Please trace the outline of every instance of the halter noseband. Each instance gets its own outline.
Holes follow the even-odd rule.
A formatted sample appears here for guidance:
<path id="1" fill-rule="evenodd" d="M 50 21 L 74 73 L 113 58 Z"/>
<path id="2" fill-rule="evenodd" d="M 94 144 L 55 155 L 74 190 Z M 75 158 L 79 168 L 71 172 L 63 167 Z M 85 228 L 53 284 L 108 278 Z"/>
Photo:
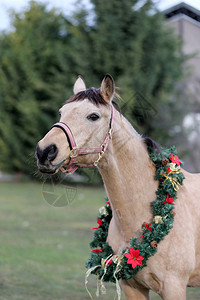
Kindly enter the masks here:
<path id="1" fill-rule="evenodd" d="M 95 148 L 79 149 L 77 146 L 73 135 L 72 132 L 68 126 L 68 125 L 63 122 L 58 122 L 54 124 L 51 128 L 51 129 L 55 127 L 59 128 L 64 131 L 68 141 L 70 149 L 70 161 L 67 167 L 61 167 L 60 170 L 67 175 L 72 174 L 79 168 L 85 168 L 96 167 L 103 156 L 108 146 L 109 142 L 109 141 L 112 137 L 114 118 L 114 109 L 112 104 L 111 106 L 111 114 L 109 126 L 109 130 L 106 136 L 104 141 L 101 145 L 100 147 Z M 89 165 L 82 164 L 78 164 L 76 161 L 76 157 L 80 155 L 92 154 L 96 154 L 94 153 L 98 153 L 99 155 L 96 161 L 93 163 Z"/>

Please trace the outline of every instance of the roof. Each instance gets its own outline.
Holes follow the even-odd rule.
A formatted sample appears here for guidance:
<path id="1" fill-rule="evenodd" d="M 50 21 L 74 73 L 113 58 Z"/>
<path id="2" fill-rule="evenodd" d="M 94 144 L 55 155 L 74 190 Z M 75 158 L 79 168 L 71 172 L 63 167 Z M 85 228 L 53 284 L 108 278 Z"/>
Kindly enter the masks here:
<path id="1" fill-rule="evenodd" d="M 184 2 L 182 2 L 169 8 L 163 11 L 163 13 L 168 19 L 173 17 L 179 14 L 183 14 L 191 18 L 196 21 L 200 22 L 200 10 L 197 9 Z"/>

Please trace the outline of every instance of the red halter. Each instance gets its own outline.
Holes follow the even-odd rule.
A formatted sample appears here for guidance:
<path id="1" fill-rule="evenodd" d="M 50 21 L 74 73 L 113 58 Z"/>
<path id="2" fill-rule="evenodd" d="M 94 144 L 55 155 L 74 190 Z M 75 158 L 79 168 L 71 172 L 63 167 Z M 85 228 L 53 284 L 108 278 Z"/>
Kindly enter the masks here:
<path id="1" fill-rule="evenodd" d="M 56 127 L 61 129 L 62 130 L 63 130 L 66 135 L 69 145 L 71 151 L 70 154 L 70 161 L 66 168 L 61 166 L 60 170 L 67 175 L 72 174 L 79 168 L 85 168 L 96 167 L 103 156 L 108 146 L 109 142 L 109 141 L 112 137 L 114 118 L 114 109 L 112 104 L 111 106 L 111 114 L 109 126 L 109 130 L 106 136 L 104 141 L 101 145 L 101 146 L 96 148 L 80 149 L 76 146 L 76 143 L 73 135 L 68 125 L 62 122 L 58 122 L 53 125 L 52 128 Z M 80 155 L 92 154 L 96 154 L 94 153 L 98 153 L 99 155 L 96 161 L 93 163 L 89 165 L 79 164 L 76 162 L 76 157 Z"/>

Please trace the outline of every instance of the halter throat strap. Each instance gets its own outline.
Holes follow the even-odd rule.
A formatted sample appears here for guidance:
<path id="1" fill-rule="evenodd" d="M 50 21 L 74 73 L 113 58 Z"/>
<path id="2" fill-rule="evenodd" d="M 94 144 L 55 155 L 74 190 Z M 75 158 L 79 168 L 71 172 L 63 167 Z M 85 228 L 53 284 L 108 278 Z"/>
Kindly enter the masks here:
<path id="1" fill-rule="evenodd" d="M 55 127 L 56 127 L 62 130 L 65 134 L 67 138 L 70 149 L 70 161 L 67 167 L 61 167 L 60 170 L 67 175 L 72 174 L 79 168 L 85 168 L 96 167 L 103 156 L 108 146 L 110 138 L 111 140 L 112 138 L 114 119 L 114 108 L 112 104 L 111 106 L 111 115 L 109 125 L 109 129 L 107 134 L 103 142 L 100 147 L 92 148 L 87 148 L 79 149 L 76 144 L 74 137 L 71 130 L 68 125 L 63 122 L 58 122 L 54 124 L 51 128 L 51 129 Z M 88 154 L 98 154 L 98 156 L 97 160 L 93 163 L 89 165 L 79 164 L 76 161 L 76 157 L 80 155 L 85 155 Z"/>

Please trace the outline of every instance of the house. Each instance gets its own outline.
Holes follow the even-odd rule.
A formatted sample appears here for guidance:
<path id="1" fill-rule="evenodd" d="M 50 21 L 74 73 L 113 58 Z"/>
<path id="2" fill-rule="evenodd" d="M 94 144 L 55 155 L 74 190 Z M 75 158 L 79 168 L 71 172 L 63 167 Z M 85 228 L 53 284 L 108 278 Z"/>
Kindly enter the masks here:
<path id="1" fill-rule="evenodd" d="M 187 104 L 189 104 L 189 109 L 183 121 L 182 126 L 183 136 L 185 136 L 187 140 L 183 143 L 184 145 L 182 151 L 185 151 L 190 154 L 185 158 L 185 167 L 188 171 L 195 172 L 200 172 L 200 11 L 197 9 L 183 2 L 171 7 L 163 12 L 167 20 L 168 26 L 172 27 L 181 38 L 183 42 L 182 49 L 182 53 L 190 56 L 185 65 L 188 72 L 187 77 L 182 82 L 181 88 L 182 96 L 186 98 Z M 184 100 L 183 105 L 184 107 Z"/>
<path id="2" fill-rule="evenodd" d="M 188 60 L 187 65 L 189 68 L 190 75 L 187 81 L 187 87 L 194 97 L 196 101 L 200 104 L 200 11 L 197 9 L 183 2 L 171 7 L 163 12 L 168 21 L 168 25 L 175 29 L 175 31 L 181 38 L 183 42 L 182 50 L 183 54 L 189 55 L 193 56 Z"/>

